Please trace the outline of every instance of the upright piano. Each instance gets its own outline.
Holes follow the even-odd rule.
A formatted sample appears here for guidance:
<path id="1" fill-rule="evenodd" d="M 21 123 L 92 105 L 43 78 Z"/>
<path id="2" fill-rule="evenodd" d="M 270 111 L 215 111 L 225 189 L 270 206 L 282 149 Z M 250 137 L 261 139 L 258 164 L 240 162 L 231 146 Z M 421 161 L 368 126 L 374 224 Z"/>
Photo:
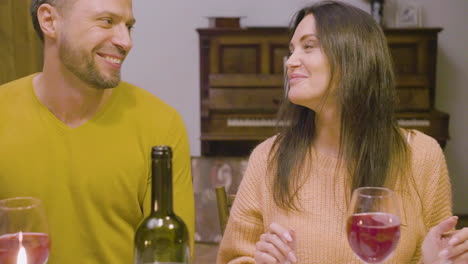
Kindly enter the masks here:
<path id="1" fill-rule="evenodd" d="M 255 145 L 276 133 L 276 114 L 280 104 L 285 97 L 284 88 L 284 60 L 288 53 L 289 33 L 286 27 L 268 27 L 258 28 L 204 28 L 198 29 L 200 48 L 200 95 L 202 156 L 247 156 Z M 448 130 L 449 115 L 434 108 L 437 47 L 437 37 L 442 28 L 418 28 L 416 29 L 384 29 L 394 62 L 397 79 L 397 89 L 399 100 L 397 115 L 398 121 L 402 127 L 417 129 L 433 137 L 444 147 L 449 137 Z"/>

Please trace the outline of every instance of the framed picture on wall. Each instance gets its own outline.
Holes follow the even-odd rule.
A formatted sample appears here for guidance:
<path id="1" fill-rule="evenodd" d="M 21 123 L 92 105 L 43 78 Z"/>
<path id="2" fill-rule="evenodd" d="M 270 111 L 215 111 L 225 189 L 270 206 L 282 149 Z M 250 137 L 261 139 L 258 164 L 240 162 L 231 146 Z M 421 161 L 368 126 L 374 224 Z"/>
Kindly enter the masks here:
<path id="1" fill-rule="evenodd" d="M 399 27 L 420 27 L 421 25 L 421 7 L 419 3 L 415 1 L 403 1 L 399 0 L 397 4 L 396 21 L 396 26 Z"/>
<path id="2" fill-rule="evenodd" d="M 215 187 L 224 186 L 228 194 L 236 194 L 245 170 L 247 166 L 247 158 L 233 157 L 192 157 L 192 165 L 193 185 L 195 197 L 195 207 L 196 211 L 195 220 L 195 241 L 205 243 L 220 243 L 222 236 L 219 222 Z"/>

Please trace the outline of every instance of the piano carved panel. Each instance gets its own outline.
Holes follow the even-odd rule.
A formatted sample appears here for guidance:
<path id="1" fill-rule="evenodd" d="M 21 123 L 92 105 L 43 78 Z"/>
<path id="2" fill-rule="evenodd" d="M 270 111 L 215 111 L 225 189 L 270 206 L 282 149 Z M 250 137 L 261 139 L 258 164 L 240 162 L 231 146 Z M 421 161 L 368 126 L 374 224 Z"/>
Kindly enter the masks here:
<path id="1" fill-rule="evenodd" d="M 276 112 L 284 94 L 282 91 L 276 88 L 252 89 L 250 86 L 245 88 L 214 88 L 210 90 L 210 101 L 209 108 L 215 110 L 224 110 L 228 111 L 234 109 L 249 111 L 266 111 Z"/>
<path id="2" fill-rule="evenodd" d="M 418 46 L 415 44 L 409 43 L 404 43 L 400 44 L 389 44 L 391 53 L 393 58 L 399 58 L 394 61 L 395 69 L 395 74 L 418 74 L 418 64 L 417 66 L 418 58 L 418 52 L 417 54 Z"/>
<path id="3" fill-rule="evenodd" d="M 398 111 L 428 111 L 434 108 L 436 63 L 437 49 L 437 36 L 441 29 L 439 28 L 424 28 L 422 29 L 387 29 L 385 32 L 393 59 L 395 71 L 397 79 L 397 90 L 400 101 Z"/>
<path id="4" fill-rule="evenodd" d="M 259 53 L 261 48 L 257 45 L 219 45 L 219 59 L 218 64 L 220 68 L 220 73 L 227 73 L 225 74 L 234 73 L 260 73 L 260 66 L 259 61 L 260 55 Z"/>
<path id="5" fill-rule="evenodd" d="M 198 30 L 200 41 L 200 79 L 202 155 L 223 156 L 247 156 L 255 145 L 276 133 L 276 113 L 284 97 L 284 61 L 289 52 L 288 46 L 289 36 L 287 28 L 207 28 Z M 437 34 L 442 30 L 438 28 L 423 28 L 421 29 L 386 29 L 385 32 L 394 62 L 397 81 L 397 90 L 399 101 L 397 116 L 401 127 L 414 128 L 436 138 L 443 147 L 448 137 L 448 114 L 434 110 L 435 90 L 435 78 L 437 47 Z"/>
<path id="6" fill-rule="evenodd" d="M 289 46 L 285 44 L 283 45 L 271 45 L 270 50 L 271 63 L 270 68 L 271 73 L 276 74 L 283 74 L 284 70 L 284 60 L 288 55 L 289 57 Z"/>

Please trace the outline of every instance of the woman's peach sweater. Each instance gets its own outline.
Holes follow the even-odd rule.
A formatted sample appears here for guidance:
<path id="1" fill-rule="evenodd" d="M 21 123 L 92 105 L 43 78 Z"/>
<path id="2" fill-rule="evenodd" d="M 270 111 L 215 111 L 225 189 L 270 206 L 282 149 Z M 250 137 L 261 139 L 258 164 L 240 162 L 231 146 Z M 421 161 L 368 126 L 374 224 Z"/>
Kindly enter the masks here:
<path id="1" fill-rule="evenodd" d="M 310 263 L 361 263 L 351 250 L 348 244 L 345 229 L 347 205 L 350 199 L 349 186 L 345 181 L 344 170 L 335 171 L 338 160 L 333 157 L 314 152 L 306 158 L 300 171 L 306 178 L 298 196 L 301 212 L 280 209 L 273 201 L 271 184 L 274 174 L 267 169 L 267 160 L 274 138 L 270 138 L 255 148 L 249 159 L 249 164 L 236 197 L 218 255 L 217 263 L 254 263 L 255 244 L 271 223 L 275 222 L 295 232 L 296 240 L 295 252 L 300 264 Z M 443 152 L 435 140 L 418 131 L 411 131 L 409 140 L 411 163 L 411 170 L 408 175 L 395 180 L 392 185 L 399 198 L 401 225 L 401 236 L 396 251 L 385 263 L 418 263 L 421 257 L 421 244 L 428 230 L 442 220 L 452 215 L 451 185 Z"/>

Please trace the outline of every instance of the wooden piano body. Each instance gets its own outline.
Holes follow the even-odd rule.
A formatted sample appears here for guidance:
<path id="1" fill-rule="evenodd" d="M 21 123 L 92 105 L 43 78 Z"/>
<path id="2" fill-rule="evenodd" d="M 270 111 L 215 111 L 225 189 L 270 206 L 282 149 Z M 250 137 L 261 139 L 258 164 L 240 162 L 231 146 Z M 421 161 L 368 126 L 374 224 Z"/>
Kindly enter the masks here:
<path id="1" fill-rule="evenodd" d="M 247 156 L 255 145 L 276 133 L 275 115 L 284 96 L 284 78 L 283 71 L 284 59 L 289 53 L 288 47 L 289 35 L 287 28 L 207 28 L 198 30 L 200 41 L 200 82 L 202 155 L 211 156 Z M 437 35 L 441 28 L 424 28 L 422 29 L 387 29 L 385 32 L 394 61 L 397 78 L 397 89 L 400 102 L 397 115 L 401 127 L 415 128 L 435 138 L 443 147 L 448 139 L 448 114 L 438 111 L 434 108 L 437 43 Z"/>

